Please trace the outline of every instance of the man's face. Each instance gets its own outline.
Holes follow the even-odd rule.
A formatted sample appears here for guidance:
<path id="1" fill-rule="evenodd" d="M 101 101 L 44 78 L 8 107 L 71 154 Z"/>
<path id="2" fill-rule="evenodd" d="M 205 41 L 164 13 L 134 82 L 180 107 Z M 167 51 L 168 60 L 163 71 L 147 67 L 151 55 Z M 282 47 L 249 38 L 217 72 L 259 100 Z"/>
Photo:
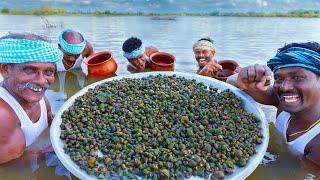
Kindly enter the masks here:
<path id="1" fill-rule="evenodd" d="M 60 46 L 59 44 L 59 49 L 62 51 L 64 56 L 63 57 L 64 60 L 68 62 L 74 62 L 79 58 L 80 54 L 76 54 L 75 56 L 75 54 L 71 54 L 67 52 L 60 47 Z"/>
<path id="2" fill-rule="evenodd" d="M 207 49 L 197 48 L 194 50 L 195 58 L 198 63 L 199 68 L 202 68 L 209 62 L 213 59 L 214 53 L 213 51 Z"/>
<path id="3" fill-rule="evenodd" d="M 147 60 L 147 56 L 144 54 L 141 55 L 136 58 L 132 59 L 128 59 L 128 60 L 136 69 L 140 71 L 145 69 Z"/>
<path id="4" fill-rule="evenodd" d="M 19 102 L 24 103 L 34 103 L 40 101 L 45 95 L 45 91 L 48 86 L 54 82 L 54 75 L 56 68 L 54 63 L 21 63 L 23 64 L 6 65 L 2 65 L 1 70 L 5 82 L 5 86 L 9 91 Z"/>
<path id="5" fill-rule="evenodd" d="M 312 72 L 300 67 L 290 67 L 277 70 L 274 75 L 275 82 L 273 87 L 280 101 L 280 106 L 286 111 L 292 113 L 301 112 L 308 109 L 318 103 L 320 96 L 320 86 L 317 75 Z"/>

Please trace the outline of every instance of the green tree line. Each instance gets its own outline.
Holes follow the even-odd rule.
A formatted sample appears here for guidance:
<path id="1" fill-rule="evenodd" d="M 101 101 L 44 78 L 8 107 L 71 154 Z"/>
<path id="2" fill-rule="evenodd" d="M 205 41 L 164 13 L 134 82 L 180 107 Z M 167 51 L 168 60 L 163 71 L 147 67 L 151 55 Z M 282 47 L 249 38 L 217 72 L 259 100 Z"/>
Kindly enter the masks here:
<path id="1" fill-rule="evenodd" d="M 20 15 L 62 15 L 67 13 L 67 11 L 63 8 L 42 7 L 37 9 L 26 10 L 10 9 L 5 7 L 1 9 L 1 14 L 5 14 Z"/>
<path id="2" fill-rule="evenodd" d="M 56 8 L 50 7 L 43 7 L 29 10 L 25 10 L 11 9 L 5 7 L 0 10 L 0 14 L 25 15 L 82 15 L 105 16 L 111 16 L 109 15 L 116 16 L 116 15 L 123 16 L 223 16 L 246 17 L 300 17 L 309 18 L 320 17 L 320 11 L 314 10 L 295 10 L 281 13 L 279 12 L 264 13 L 262 12 L 224 12 L 214 11 L 210 13 L 154 13 L 132 12 L 113 12 L 108 10 L 102 11 L 81 11 L 67 12 L 64 8 L 60 7 Z"/>

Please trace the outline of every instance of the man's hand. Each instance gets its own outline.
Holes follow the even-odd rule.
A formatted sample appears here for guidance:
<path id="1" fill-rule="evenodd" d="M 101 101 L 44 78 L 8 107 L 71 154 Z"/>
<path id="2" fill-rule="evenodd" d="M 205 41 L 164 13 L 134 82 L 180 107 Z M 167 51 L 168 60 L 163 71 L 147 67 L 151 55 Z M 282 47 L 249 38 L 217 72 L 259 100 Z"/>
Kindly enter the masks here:
<path id="1" fill-rule="evenodd" d="M 209 62 L 200 70 L 198 74 L 205 76 L 210 76 L 215 74 L 220 70 L 222 70 L 222 66 L 216 62 L 215 61 L 211 61 Z"/>
<path id="2" fill-rule="evenodd" d="M 149 46 L 145 48 L 145 53 L 147 57 L 149 57 L 154 53 L 159 52 L 159 51 L 156 47 L 152 46 Z"/>
<path id="3" fill-rule="evenodd" d="M 242 68 L 241 69 L 238 75 L 237 80 L 235 84 L 238 88 L 246 90 L 254 90 L 267 91 L 268 87 L 266 84 L 266 81 L 270 81 L 272 78 L 272 72 L 268 66 L 262 65 L 254 64 L 256 65 L 252 65 Z"/>

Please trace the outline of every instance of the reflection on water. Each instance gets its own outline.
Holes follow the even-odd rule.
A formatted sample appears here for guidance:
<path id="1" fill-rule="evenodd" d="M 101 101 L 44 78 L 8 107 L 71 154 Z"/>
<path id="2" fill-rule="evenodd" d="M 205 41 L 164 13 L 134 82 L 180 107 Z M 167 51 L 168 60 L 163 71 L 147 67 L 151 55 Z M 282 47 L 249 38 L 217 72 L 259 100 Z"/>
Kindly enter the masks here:
<path id="1" fill-rule="evenodd" d="M 56 114 L 59 109 L 68 98 L 69 98 L 84 87 L 95 82 L 102 80 L 109 77 L 101 77 L 87 76 L 80 70 L 82 69 L 72 69 L 71 71 L 65 72 L 57 72 L 55 75 L 55 81 L 52 85 L 50 89 L 46 91 L 46 95 L 51 103 L 53 113 Z"/>
<path id="2" fill-rule="evenodd" d="M 192 45 L 199 37 L 209 36 L 214 39 L 217 50 L 216 59 L 235 59 L 242 66 L 256 63 L 265 64 L 267 59 L 274 55 L 276 49 L 286 43 L 297 41 L 320 41 L 320 33 L 318 29 L 320 24 L 320 18 L 314 19 L 276 18 L 248 18 L 226 17 L 178 17 L 176 21 L 154 21 L 147 17 L 84 17 L 62 16 L 52 16 L 46 18 L 54 24 L 62 24 L 66 26 L 83 32 L 91 43 L 96 51 L 108 50 L 112 52 L 119 66 L 117 75 L 129 74 L 126 67 L 128 63 L 122 55 L 121 47 L 124 40 L 131 36 L 140 37 L 146 45 L 154 45 L 161 50 L 172 54 L 177 58 L 175 69 L 177 71 L 193 73 L 197 72 L 197 66 L 193 56 Z M 299 159 L 288 150 L 280 135 L 275 132 L 274 125 L 270 125 L 270 144 L 268 150 L 272 155 L 268 156 L 272 159 L 275 154 L 276 160 L 259 166 L 248 179 L 316 179 L 320 177 L 319 170 L 308 168 L 302 168 Z M 56 176 L 55 167 L 47 167 L 43 157 L 39 157 L 36 162 L 34 156 L 30 152 L 38 150 L 49 144 L 49 129 L 42 134 L 37 143 L 28 148 L 22 157 L 10 163 L 0 166 L 0 179 L 69 179 L 65 176 Z M 66 100 L 84 87 L 107 77 L 98 77 L 86 76 L 79 70 L 73 70 L 69 72 L 59 72 L 55 75 L 56 80 L 52 86 L 46 93 L 52 106 L 53 112 L 56 113 Z M 54 42 L 60 29 L 46 27 L 40 17 L 32 16 L 6 16 L 0 15 L 0 36 L 10 31 L 14 32 L 18 30 L 33 32 L 46 36 Z M 261 106 L 269 121 L 273 121 L 275 117 L 275 108 L 268 106 Z"/>
<path id="3" fill-rule="evenodd" d="M 85 86 L 86 77 L 84 73 L 82 73 L 81 69 L 73 69 L 73 70 L 66 72 L 57 72 L 55 75 L 55 81 L 52 85 L 52 88 L 46 92 L 46 94 L 49 99 L 51 103 L 53 113 L 55 114 L 66 100 L 72 96 L 74 94 Z"/>
<path id="4" fill-rule="evenodd" d="M 58 166 L 49 166 L 50 164 L 46 165 L 46 161 L 51 160 L 44 156 L 48 156 L 48 153 L 36 153 L 42 150 L 51 145 L 49 137 L 49 129 L 46 129 L 41 135 L 36 143 L 27 148 L 22 157 L 8 163 L 0 166 L 0 179 L 28 179 L 45 179 L 49 180 L 54 179 L 68 179 L 68 176 L 57 176 L 57 174 L 61 173 L 61 169 L 57 169 Z M 75 178 L 73 175 L 72 177 L 74 180 Z"/>

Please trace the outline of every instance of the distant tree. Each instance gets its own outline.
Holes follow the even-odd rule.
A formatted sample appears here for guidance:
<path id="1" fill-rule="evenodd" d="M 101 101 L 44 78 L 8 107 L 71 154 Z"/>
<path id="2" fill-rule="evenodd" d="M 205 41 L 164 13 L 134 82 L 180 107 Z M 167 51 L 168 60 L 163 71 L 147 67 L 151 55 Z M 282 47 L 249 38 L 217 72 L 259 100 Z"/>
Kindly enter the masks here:
<path id="1" fill-rule="evenodd" d="M 219 16 L 219 12 L 218 11 L 215 11 L 208 14 L 211 16 Z"/>
<path id="2" fill-rule="evenodd" d="M 5 14 L 9 14 L 10 10 L 9 8 L 5 7 L 3 9 L 2 7 L 1 13 Z"/>

